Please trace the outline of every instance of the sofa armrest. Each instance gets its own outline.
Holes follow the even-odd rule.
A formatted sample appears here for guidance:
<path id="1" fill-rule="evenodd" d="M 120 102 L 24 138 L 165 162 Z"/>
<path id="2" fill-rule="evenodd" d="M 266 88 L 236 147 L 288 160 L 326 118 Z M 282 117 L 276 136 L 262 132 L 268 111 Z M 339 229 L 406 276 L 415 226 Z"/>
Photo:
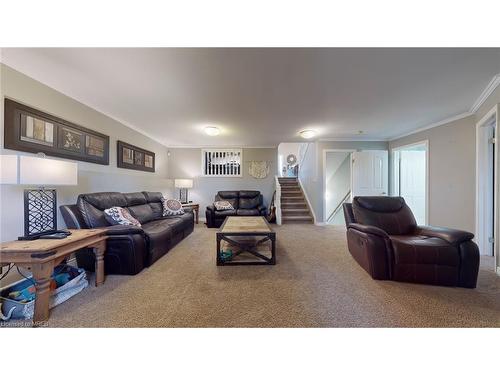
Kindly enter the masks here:
<path id="1" fill-rule="evenodd" d="M 206 208 L 206 211 L 215 212 L 215 210 L 216 210 L 214 205 L 212 203 L 210 206 L 209 204 Z"/>
<path id="2" fill-rule="evenodd" d="M 131 225 L 112 225 L 114 226 L 105 227 L 107 230 L 107 235 L 111 236 L 116 235 L 126 235 L 139 234 L 143 234 L 143 229 L 137 226 Z"/>
<path id="3" fill-rule="evenodd" d="M 449 228 L 440 227 L 422 226 L 418 226 L 415 232 L 416 234 L 426 236 L 439 238 L 451 244 L 456 244 L 472 240 L 475 237 L 472 233 L 460 230 L 453 229 Z"/>
<path id="4" fill-rule="evenodd" d="M 388 234 L 383 230 L 377 227 L 368 225 L 365 225 L 357 223 L 351 223 L 346 227 L 349 229 L 353 229 L 366 233 L 376 235 L 383 238 L 389 238 Z"/>
<path id="5" fill-rule="evenodd" d="M 260 214 L 266 215 L 267 213 L 267 207 L 264 205 L 259 205 L 257 208 Z"/>
<path id="6" fill-rule="evenodd" d="M 191 207 L 184 207 L 183 209 L 185 213 L 192 213 L 194 209 Z"/>

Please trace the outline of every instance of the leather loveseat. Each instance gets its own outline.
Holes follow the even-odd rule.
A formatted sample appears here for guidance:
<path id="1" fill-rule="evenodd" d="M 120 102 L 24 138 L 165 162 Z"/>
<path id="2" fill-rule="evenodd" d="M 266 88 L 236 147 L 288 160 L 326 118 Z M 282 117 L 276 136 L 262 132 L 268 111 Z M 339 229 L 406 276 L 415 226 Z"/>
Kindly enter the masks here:
<path id="1" fill-rule="evenodd" d="M 243 190 L 241 191 L 219 191 L 215 197 L 215 201 L 229 201 L 234 209 L 230 210 L 216 210 L 213 204 L 206 208 L 206 225 L 210 228 L 219 228 L 228 216 L 267 216 L 267 210 L 263 203 L 263 195 L 258 191 L 253 191 Z"/>
<path id="2" fill-rule="evenodd" d="M 479 251 L 477 246 L 472 240 L 474 234 L 464 231 L 440 227 L 418 226 L 410 209 L 402 197 L 355 197 L 352 202 L 343 205 L 347 228 L 348 249 L 354 258 L 374 279 L 399 281 L 471 288 L 475 288 L 479 269 Z"/>
<path id="3" fill-rule="evenodd" d="M 194 216 L 192 210 L 185 209 L 185 214 L 176 216 L 163 217 L 162 194 L 157 192 L 139 192 L 133 193 L 101 192 L 79 195 L 76 205 L 64 205 L 60 207 L 62 215 L 68 228 L 73 229 L 108 227 L 107 249 L 105 253 L 105 273 L 110 274 L 121 274 L 134 275 L 152 264 L 193 231 L 194 227 Z M 126 207 L 133 216 L 141 223 L 141 227 L 120 225 L 110 226 L 104 215 L 104 210 L 113 206 Z M 93 272 L 95 260 L 93 253 L 88 249 L 83 249 L 76 253 L 78 265 Z"/>

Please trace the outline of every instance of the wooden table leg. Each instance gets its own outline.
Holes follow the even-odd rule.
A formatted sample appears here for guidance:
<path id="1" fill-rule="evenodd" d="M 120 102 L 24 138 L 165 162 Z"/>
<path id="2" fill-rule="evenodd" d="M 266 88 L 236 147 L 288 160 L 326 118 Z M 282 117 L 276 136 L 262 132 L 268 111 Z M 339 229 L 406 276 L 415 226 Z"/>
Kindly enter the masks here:
<path id="1" fill-rule="evenodd" d="M 51 278 L 54 268 L 54 261 L 50 261 L 45 263 L 36 263 L 32 265 L 32 271 L 33 277 L 36 283 L 36 295 L 34 313 L 33 321 L 34 323 L 47 321 L 49 317 L 49 310 L 50 288 Z"/>
<path id="2" fill-rule="evenodd" d="M 106 240 L 102 240 L 93 247 L 93 251 L 95 255 L 95 286 L 97 287 L 104 283 L 105 278 L 104 269 L 104 255 L 106 248 Z"/>
<path id="3" fill-rule="evenodd" d="M 198 224 L 199 222 L 199 208 L 196 208 L 195 211 L 195 223 Z"/>

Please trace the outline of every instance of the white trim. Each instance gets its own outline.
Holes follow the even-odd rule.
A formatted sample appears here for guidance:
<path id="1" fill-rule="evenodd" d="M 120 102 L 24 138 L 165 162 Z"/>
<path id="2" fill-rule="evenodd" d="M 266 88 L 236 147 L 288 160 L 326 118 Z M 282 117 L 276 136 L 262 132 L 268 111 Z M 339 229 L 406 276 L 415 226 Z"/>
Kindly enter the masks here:
<path id="1" fill-rule="evenodd" d="M 188 149 L 219 148 L 239 148 L 256 149 L 260 148 L 269 149 L 274 149 L 278 147 L 279 146 L 256 146 L 234 145 L 227 145 L 229 146 L 223 145 L 163 145 L 168 149 Z"/>
<path id="2" fill-rule="evenodd" d="M 500 74 L 496 74 L 492 79 L 477 99 L 474 103 L 469 111 L 469 112 L 474 113 L 478 112 L 477 111 L 481 106 L 485 102 L 495 89 L 499 86 L 500 82 Z"/>
<path id="3" fill-rule="evenodd" d="M 427 130 L 440 126 L 445 125 L 451 122 L 459 120 L 473 115 L 474 114 L 469 112 L 465 112 L 458 115 L 450 117 L 440 121 L 430 124 L 426 126 L 422 127 L 416 129 L 391 138 L 386 139 L 386 141 L 394 141 L 403 138 L 407 136 Z"/>
<path id="4" fill-rule="evenodd" d="M 391 153 L 391 160 L 393 161 L 394 158 L 393 153 L 402 149 L 420 145 L 425 145 L 426 153 L 426 164 L 425 169 L 426 167 L 425 175 L 426 181 L 425 204 L 425 225 L 429 225 L 429 212 L 430 190 L 429 172 L 430 162 L 429 164 L 430 156 L 430 144 L 428 139 L 424 140 L 407 144 L 396 147 L 397 148 L 390 149 Z M 391 163 L 391 169 L 392 183 L 395 184 L 394 177 L 395 173 L 394 169 L 394 165 L 395 164 Z M 394 186 L 391 187 L 391 192 L 395 191 L 394 190 Z"/>
<path id="5" fill-rule="evenodd" d="M 300 177 L 299 175 L 298 181 L 305 198 L 310 211 L 313 217 L 313 222 L 315 225 L 317 221 L 315 213 L 312 207 L 311 203 L 307 194 L 307 192 L 304 188 L 301 181 Z"/>
<path id="6" fill-rule="evenodd" d="M 500 266 L 496 266 L 496 272 L 499 277 L 500 275 Z"/>
<path id="7" fill-rule="evenodd" d="M 344 138 L 321 138 L 316 141 L 319 142 L 351 142 L 355 141 L 364 142 L 386 142 L 388 138 L 381 137 L 383 138 L 371 137 L 367 138 L 366 136 L 365 138 L 359 137 L 348 137 Z"/>
<path id="8" fill-rule="evenodd" d="M 499 105 L 496 105 L 486 113 L 476 124 L 476 153 L 475 158 L 476 156 L 475 197 L 475 233 L 478 244 L 480 248 L 480 253 L 485 254 L 483 250 L 482 251 L 484 239 L 481 232 L 481 219 L 480 212 L 482 193 L 480 186 L 480 171 L 483 171 L 484 167 L 480 162 L 481 156 L 480 151 L 483 151 L 482 137 L 480 135 L 480 129 L 493 117 L 497 118 L 495 119 L 496 132 L 495 136 L 498 140 L 498 125 Z M 495 193 L 494 208 L 494 220 L 495 224 L 493 236 L 497 240 L 494 245 L 495 262 L 495 266 L 498 267 L 498 251 L 499 247 L 498 240 L 498 223 L 499 225 L 498 204 L 499 193 L 498 184 L 498 147 L 495 147 L 494 164 L 497 169 L 494 174 L 494 189 Z"/>
<path id="9" fill-rule="evenodd" d="M 322 184 L 322 196 L 323 216 L 322 220 L 323 225 L 331 225 L 327 221 L 327 217 L 326 196 L 325 198 L 326 190 L 326 164 L 327 152 L 342 152 L 351 153 L 351 183 L 350 181 L 351 194 L 352 196 L 352 153 L 358 151 L 355 149 L 323 149 L 322 163 L 323 161 L 322 168 L 323 179 Z"/>

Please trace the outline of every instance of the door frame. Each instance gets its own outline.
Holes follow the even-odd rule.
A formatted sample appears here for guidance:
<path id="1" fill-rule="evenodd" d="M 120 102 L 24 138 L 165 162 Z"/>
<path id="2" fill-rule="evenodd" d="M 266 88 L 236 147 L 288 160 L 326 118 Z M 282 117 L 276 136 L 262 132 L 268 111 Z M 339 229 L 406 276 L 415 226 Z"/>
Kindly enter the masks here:
<path id="1" fill-rule="evenodd" d="M 413 146 L 424 145 L 426 150 L 425 175 L 426 180 L 425 187 L 425 221 L 424 225 L 429 225 L 429 212 L 430 190 L 429 172 L 430 148 L 429 139 L 425 139 L 420 141 L 402 145 L 391 149 L 391 164 L 390 168 L 391 172 L 391 195 L 394 195 L 396 185 L 395 176 L 395 166 L 394 162 L 395 156 L 395 152 L 399 151 L 402 149 L 408 148 Z M 400 193 L 398 188 L 398 194 Z"/>
<path id="2" fill-rule="evenodd" d="M 480 130 L 494 117 L 495 137 L 498 141 L 498 125 L 499 105 L 496 105 L 486 113 L 476 124 L 476 186 L 475 219 L 475 233 L 481 254 L 484 254 L 481 248 L 485 241 L 484 234 L 482 227 L 484 220 L 480 212 L 482 207 L 481 197 L 484 190 L 481 183 L 483 177 L 487 171 L 487 164 L 484 162 L 485 158 L 481 151 L 484 151 L 485 142 L 489 142 L 483 135 Z M 498 165 L 499 156 L 498 143 L 496 143 L 494 154 L 494 184 L 493 188 L 494 190 L 494 227 L 493 236 L 495 240 L 493 248 L 494 248 L 495 264 L 496 273 L 500 275 L 499 252 L 498 236 L 499 218 L 499 209 L 498 200 L 499 196 Z"/>
<path id="3" fill-rule="evenodd" d="M 352 200 L 352 153 L 358 151 L 357 149 L 324 149 L 323 152 L 322 162 L 323 166 L 322 170 L 323 178 L 323 193 L 322 198 L 323 214 L 323 218 L 322 220 L 324 224 L 329 225 L 327 221 L 328 217 L 326 216 L 328 215 L 326 209 L 327 209 L 326 200 L 326 187 L 327 183 L 326 178 L 326 156 L 328 152 L 339 152 L 350 153 L 351 173 L 350 183 L 351 197 Z"/>

